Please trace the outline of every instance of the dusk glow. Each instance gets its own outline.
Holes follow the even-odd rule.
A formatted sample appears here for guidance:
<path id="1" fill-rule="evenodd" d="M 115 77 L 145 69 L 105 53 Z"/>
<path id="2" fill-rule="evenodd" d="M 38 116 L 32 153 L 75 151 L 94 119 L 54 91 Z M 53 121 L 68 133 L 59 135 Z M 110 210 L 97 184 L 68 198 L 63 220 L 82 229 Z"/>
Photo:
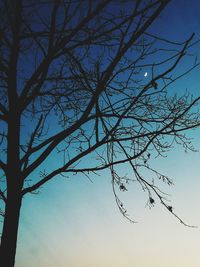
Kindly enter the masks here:
<path id="1" fill-rule="evenodd" d="M 158 1 L 86 1 L 86 10 L 82 1 L 66 1 L 50 4 L 40 0 L 42 6 L 39 10 L 33 1 L 22 1 L 27 15 L 23 17 L 20 36 L 16 37 L 16 26 L 0 28 L 0 62 L 0 137 L 1 145 L 0 168 L 0 212 L 3 218 L 7 199 L 14 192 L 12 180 L 5 179 L 14 169 L 21 175 L 16 192 L 20 192 L 19 210 L 22 201 L 19 223 L 15 267 L 200 267 L 199 249 L 200 245 L 200 114 L 200 101 L 193 102 L 200 94 L 200 42 L 200 0 L 190 0 L 159 1 L 158 17 L 154 18 L 153 13 Z M 3 71 L 1 67 L 7 64 L 4 55 L 10 59 L 9 64 L 17 73 L 15 98 L 7 90 L 14 80 L 8 80 L 6 74 L 13 71 Z M 18 145 L 19 172 L 9 154 Z M 10 231 L 3 229 L 3 219 L 1 221 L 2 245 Z M 12 118 L 13 110 L 22 114 L 19 122 Z M 20 131 L 17 141 L 11 138 L 19 125 Z M 19 47 L 19 55 L 14 66 L 15 52 Z M 7 245 L 2 246 L 1 258 L 5 253 Z M 147 3 L 152 5 L 149 12 L 145 13 Z M 12 16 L 5 15 L 5 20 L 12 21 Z M 14 7 L 4 0 L 12 12 Z M 1 17 L 5 7 L 0 4 Z M 0 267 L 14 267 L 2 264 L 0 257 Z M 137 15 L 132 18 L 133 6 Z M 8 45 L 11 39 L 16 47 Z M 4 162 L 10 166 L 9 170 L 4 166 Z M 17 39 L 22 40 L 21 49 Z M 145 19 L 150 17 L 149 21 L 145 25 Z M 13 207 L 9 201 L 8 210 Z M 87 17 L 91 12 L 91 18 L 91 22 Z M 114 29 L 119 22 L 119 29 Z M 182 135 L 183 129 L 186 136 Z"/>

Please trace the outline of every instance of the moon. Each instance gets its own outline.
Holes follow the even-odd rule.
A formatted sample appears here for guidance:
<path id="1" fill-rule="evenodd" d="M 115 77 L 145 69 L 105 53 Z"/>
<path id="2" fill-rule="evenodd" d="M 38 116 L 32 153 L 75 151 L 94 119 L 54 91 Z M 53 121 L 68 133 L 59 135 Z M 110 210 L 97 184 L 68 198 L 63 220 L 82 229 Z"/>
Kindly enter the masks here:
<path id="1" fill-rule="evenodd" d="M 146 71 L 144 74 L 144 77 L 147 77 L 148 75 L 148 73 Z"/>

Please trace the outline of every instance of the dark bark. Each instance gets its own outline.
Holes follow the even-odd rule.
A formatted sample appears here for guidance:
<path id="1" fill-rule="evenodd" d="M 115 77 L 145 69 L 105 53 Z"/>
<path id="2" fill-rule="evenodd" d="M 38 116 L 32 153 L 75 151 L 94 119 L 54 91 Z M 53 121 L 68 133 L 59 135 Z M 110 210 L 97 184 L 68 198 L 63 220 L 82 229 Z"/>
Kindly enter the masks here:
<path id="1" fill-rule="evenodd" d="M 14 192 L 10 192 L 10 196 L 8 196 L 7 200 L 5 216 L 2 235 L 1 241 L 0 254 L 0 262 L 1 267 L 13 267 L 15 263 L 16 246 L 17 242 L 17 238 L 19 219 L 21 203 L 21 198 L 19 193 L 12 191 Z"/>
<path id="2" fill-rule="evenodd" d="M 8 124 L 7 145 L 8 148 L 7 153 L 7 165 L 6 169 L 7 185 L 7 198 L 5 210 L 5 215 L 2 233 L 0 251 L 0 267 L 14 267 L 15 263 L 15 258 L 17 242 L 17 239 L 19 220 L 22 196 L 21 193 L 23 184 L 21 175 L 20 160 L 20 116 L 18 112 L 16 101 L 17 97 L 15 93 L 13 98 L 11 93 L 9 99 L 10 108 Z"/>
<path id="3" fill-rule="evenodd" d="M 19 116 L 15 115 L 16 116 L 12 115 L 12 119 L 9 120 L 8 129 L 8 137 L 7 166 L 6 170 L 7 182 L 7 198 L 5 210 L 5 215 L 2 234 L 1 240 L 0 253 L 0 262 L 1 267 L 14 267 L 16 250 L 17 238 L 20 210 L 22 197 L 21 196 L 21 192 L 23 183 L 22 182 L 20 170 L 19 155 L 19 145 L 20 127 L 20 123 Z"/>
<path id="4" fill-rule="evenodd" d="M 21 173 L 20 156 L 20 121 L 19 102 L 19 98 L 17 92 L 17 67 L 19 55 L 20 41 L 20 36 L 22 1 L 18 1 L 15 3 L 10 3 L 7 5 L 8 11 L 13 11 L 13 20 L 11 15 L 10 18 L 10 23 L 12 35 L 12 42 L 8 67 L 8 77 L 7 81 L 8 91 L 8 121 L 7 144 L 7 164 L 5 174 L 6 172 L 7 190 L 7 199 L 5 209 L 5 215 L 2 233 L 0 251 L 0 263 L 1 267 L 14 267 L 17 242 L 17 237 L 19 221 L 20 210 L 21 204 L 21 192 L 23 184 Z"/>

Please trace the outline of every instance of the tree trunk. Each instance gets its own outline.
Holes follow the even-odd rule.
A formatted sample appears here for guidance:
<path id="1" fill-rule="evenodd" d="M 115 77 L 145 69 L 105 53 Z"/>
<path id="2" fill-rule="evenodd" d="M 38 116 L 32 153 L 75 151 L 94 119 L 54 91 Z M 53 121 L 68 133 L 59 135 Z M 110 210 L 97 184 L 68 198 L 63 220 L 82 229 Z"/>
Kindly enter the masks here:
<path id="1" fill-rule="evenodd" d="M 9 1 L 9 6 L 11 13 L 11 22 L 14 21 L 14 23 L 11 27 L 12 41 L 10 47 L 10 51 L 7 78 L 8 102 L 8 108 L 7 121 L 8 125 L 7 140 L 7 161 L 5 174 L 6 174 L 7 189 L 5 213 L 4 221 L 1 240 L 0 253 L 0 267 L 14 267 L 17 242 L 17 237 L 21 204 L 22 199 L 21 192 L 23 185 L 23 181 L 21 172 L 20 155 L 20 123 L 21 113 L 20 102 L 18 94 L 18 87 L 20 87 L 20 83 L 18 83 L 18 61 L 20 53 L 20 36 L 22 16 L 22 1 Z"/>
<path id="2" fill-rule="evenodd" d="M 15 258 L 17 242 L 17 238 L 19 221 L 20 211 L 22 199 L 21 192 L 23 185 L 23 181 L 21 176 L 20 163 L 20 118 L 17 112 L 17 109 L 15 105 L 14 99 L 10 96 L 10 110 L 8 122 L 7 147 L 7 166 L 6 170 L 7 188 L 6 204 L 5 209 L 5 214 L 2 233 L 0 251 L 0 267 L 14 267 L 15 263 Z"/>
<path id="3" fill-rule="evenodd" d="M 0 253 L 0 266 L 3 267 L 14 267 L 15 262 L 15 258 L 17 241 L 17 235 L 18 231 L 19 219 L 21 203 L 21 197 L 19 193 L 17 192 L 13 192 L 9 194 L 8 195 L 7 202 L 6 206 L 4 222 L 1 240 Z"/>

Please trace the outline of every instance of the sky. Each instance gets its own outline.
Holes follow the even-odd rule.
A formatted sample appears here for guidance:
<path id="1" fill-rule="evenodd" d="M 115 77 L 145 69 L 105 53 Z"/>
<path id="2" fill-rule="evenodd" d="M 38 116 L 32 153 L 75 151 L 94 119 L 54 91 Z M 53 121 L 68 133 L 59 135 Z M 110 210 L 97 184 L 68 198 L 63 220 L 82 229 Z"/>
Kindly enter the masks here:
<path id="1" fill-rule="evenodd" d="M 121 196 L 130 215 L 137 223 L 133 224 L 126 220 L 119 212 L 114 200 L 109 173 L 105 171 L 100 176 L 94 177 L 92 182 L 80 175 L 72 176 L 68 179 L 57 178 L 41 188 L 39 194 L 26 196 L 22 206 L 16 262 L 16 267 L 51 267 L 55 266 L 64 267 L 68 266 L 73 267 L 99 267 L 103 266 L 110 267 L 192 267 L 200 266 L 199 249 L 200 245 L 200 214 L 199 210 L 200 200 L 200 152 L 186 153 L 180 147 L 176 147 L 164 158 L 151 159 L 153 166 L 174 179 L 174 185 L 170 187 L 165 187 L 165 191 L 170 194 L 170 199 L 175 211 L 187 224 L 199 226 L 198 228 L 185 227 L 165 209 L 158 202 L 153 209 L 146 208 L 146 196 L 136 184 L 131 185 L 128 192 L 122 192 Z M 200 38 L 200 20 L 199 16 L 200 4 L 198 0 L 174 0 L 166 9 L 159 21 L 153 28 L 157 33 L 177 40 L 187 38 L 193 31 Z M 174 86 L 174 91 L 188 89 L 195 94 L 199 93 L 200 69 L 196 69 L 189 76 L 185 77 Z M 200 150 L 200 129 L 190 133 L 196 148 Z"/>

